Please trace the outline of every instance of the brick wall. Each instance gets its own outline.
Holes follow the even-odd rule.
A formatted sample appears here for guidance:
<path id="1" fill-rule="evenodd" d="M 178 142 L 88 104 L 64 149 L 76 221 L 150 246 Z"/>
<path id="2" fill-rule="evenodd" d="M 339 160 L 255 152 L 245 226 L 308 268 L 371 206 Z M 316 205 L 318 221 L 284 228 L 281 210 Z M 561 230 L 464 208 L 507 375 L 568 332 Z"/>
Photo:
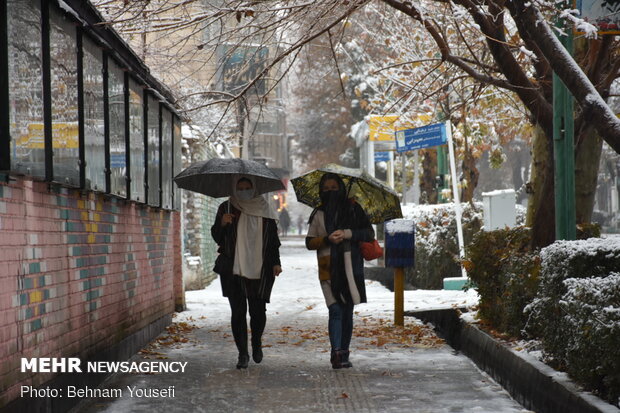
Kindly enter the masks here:
<path id="1" fill-rule="evenodd" d="M 75 356 L 87 359 L 172 312 L 182 301 L 180 217 L 178 212 L 159 210 L 116 199 L 19 178 L 8 184 L 0 183 L 0 408 L 19 396 L 19 385 L 39 386 L 52 378 L 51 374 L 26 374 L 19 371 L 21 357 L 58 357 Z"/>

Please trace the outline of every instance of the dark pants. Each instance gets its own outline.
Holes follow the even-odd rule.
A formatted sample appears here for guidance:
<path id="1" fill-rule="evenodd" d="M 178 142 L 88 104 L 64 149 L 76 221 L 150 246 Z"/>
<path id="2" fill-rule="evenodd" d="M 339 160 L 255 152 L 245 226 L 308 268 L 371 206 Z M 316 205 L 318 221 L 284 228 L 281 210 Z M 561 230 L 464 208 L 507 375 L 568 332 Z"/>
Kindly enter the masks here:
<path id="1" fill-rule="evenodd" d="M 266 323 L 266 300 L 259 298 L 247 298 L 243 296 L 236 296 L 234 297 L 228 297 L 231 309 L 231 326 L 236 345 L 240 354 L 248 354 L 247 335 L 247 328 L 246 315 L 249 305 L 250 321 L 250 325 L 252 333 L 252 346 L 261 346 L 261 339 Z"/>
<path id="2" fill-rule="evenodd" d="M 328 328 L 332 350 L 349 350 L 349 346 L 352 338 L 353 322 L 353 303 L 344 303 L 344 304 L 336 302 L 328 307 L 329 313 L 329 321 Z"/>

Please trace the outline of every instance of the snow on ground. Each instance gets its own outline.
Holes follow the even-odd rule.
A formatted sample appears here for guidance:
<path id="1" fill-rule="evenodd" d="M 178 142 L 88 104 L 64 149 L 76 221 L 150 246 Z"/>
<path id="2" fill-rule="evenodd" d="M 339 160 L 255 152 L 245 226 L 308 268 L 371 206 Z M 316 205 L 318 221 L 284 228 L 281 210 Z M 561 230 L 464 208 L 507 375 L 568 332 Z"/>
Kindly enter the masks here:
<path id="1" fill-rule="evenodd" d="M 283 272 L 275 282 L 270 303 L 267 308 L 269 319 L 275 319 L 279 314 L 290 316 L 294 314 L 298 321 L 314 319 L 319 315 L 324 315 L 327 319 L 327 310 L 319 284 L 316 258 L 314 253 L 303 248 L 303 238 L 284 238 L 281 250 Z M 475 306 L 478 302 L 478 293 L 471 288 L 468 292 L 445 290 L 405 290 L 404 305 L 405 311 L 416 311 L 446 308 Z M 203 290 L 186 292 L 187 311 L 179 314 L 179 321 L 191 317 L 196 321 L 207 314 L 210 320 L 218 319 L 228 321 L 230 311 L 227 299 L 221 296 L 220 282 L 217 280 Z M 355 307 L 356 315 L 388 319 L 393 318 L 394 293 L 376 281 L 366 280 L 368 302 Z"/>
<path id="2" fill-rule="evenodd" d="M 315 252 L 306 250 L 303 238 L 283 238 L 283 244 L 280 250 L 283 272 L 276 280 L 270 302 L 267 306 L 267 324 L 263 340 L 264 346 L 276 348 L 290 343 L 311 352 L 328 352 L 330 347 L 327 332 L 328 311 L 319 284 Z M 441 346 L 443 341 L 435 336 L 432 326 L 426 326 L 418 319 L 406 316 L 404 327 L 393 327 L 394 307 L 394 293 L 376 281 L 368 280 L 366 283 L 368 302 L 355 306 L 354 325 L 354 335 L 351 346 L 352 350 L 361 350 L 355 358 L 376 357 L 365 350 L 381 348 L 389 350 L 412 348 Z M 176 314 L 175 322 L 187 322 L 199 328 L 203 327 L 226 336 L 230 344 L 234 346 L 230 332 L 230 309 L 227 299 L 221 296 L 220 280 L 216 280 L 203 290 L 186 292 L 187 311 Z M 470 307 L 479 303 L 476 291 L 412 290 L 405 292 L 404 311 L 415 311 L 457 307 Z M 412 354 L 400 351 L 394 357 L 405 364 Z"/>

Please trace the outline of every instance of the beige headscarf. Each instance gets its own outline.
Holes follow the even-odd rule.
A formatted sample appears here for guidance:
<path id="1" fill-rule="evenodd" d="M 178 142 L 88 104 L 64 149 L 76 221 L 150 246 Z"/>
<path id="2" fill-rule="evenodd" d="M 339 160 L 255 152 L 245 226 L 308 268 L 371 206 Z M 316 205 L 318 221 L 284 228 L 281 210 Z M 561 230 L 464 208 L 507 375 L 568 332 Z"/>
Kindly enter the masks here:
<path id="1" fill-rule="evenodd" d="M 233 268 L 233 273 L 249 279 L 260 279 L 261 271 L 263 263 L 263 218 L 269 218 L 277 220 L 278 216 L 274 208 L 263 195 L 256 195 L 256 189 L 255 179 L 253 176 L 237 175 L 233 181 L 232 194 L 229 199 L 230 203 L 241 212 L 237 228 L 237 234 L 234 263 Z M 249 200 L 238 199 L 236 185 L 241 178 L 245 178 L 251 181 L 255 196 Z"/>

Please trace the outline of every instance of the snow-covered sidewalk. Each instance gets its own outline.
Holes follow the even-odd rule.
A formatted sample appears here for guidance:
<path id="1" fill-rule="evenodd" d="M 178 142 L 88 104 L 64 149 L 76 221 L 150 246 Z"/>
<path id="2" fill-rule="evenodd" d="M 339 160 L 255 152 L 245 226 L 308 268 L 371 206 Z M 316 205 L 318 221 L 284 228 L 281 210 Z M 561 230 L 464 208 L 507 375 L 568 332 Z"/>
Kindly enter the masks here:
<path id="1" fill-rule="evenodd" d="M 315 253 L 306 250 L 301 239 L 285 239 L 281 252 L 284 271 L 276 281 L 268 310 L 266 331 L 263 339 L 265 356 L 261 365 L 251 362 L 247 370 L 235 370 L 237 352 L 230 331 L 228 301 L 221 296 L 219 281 L 200 291 L 186 292 L 188 310 L 175 316 L 172 328 L 133 359 L 154 358 L 187 362 L 187 372 L 180 374 L 135 375 L 118 374 L 105 383 L 106 388 L 117 388 L 128 385 L 165 388 L 173 385 L 176 390 L 175 398 L 144 399 L 128 398 L 91 400 L 80 407 L 79 412 L 308 412 L 522 412 L 526 411 L 490 378 L 476 368 L 470 360 L 454 351 L 435 335 L 430 327 L 407 317 L 404 328 L 392 326 L 393 294 L 377 282 L 367 282 L 368 303 L 356 307 L 351 359 L 354 365 L 352 369 L 332 370 L 329 361 L 329 342 L 327 334 L 327 311 L 318 282 Z M 440 291 L 406 291 L 405 310 L 442 308 L 476 304 L 476 292 Z"/>

